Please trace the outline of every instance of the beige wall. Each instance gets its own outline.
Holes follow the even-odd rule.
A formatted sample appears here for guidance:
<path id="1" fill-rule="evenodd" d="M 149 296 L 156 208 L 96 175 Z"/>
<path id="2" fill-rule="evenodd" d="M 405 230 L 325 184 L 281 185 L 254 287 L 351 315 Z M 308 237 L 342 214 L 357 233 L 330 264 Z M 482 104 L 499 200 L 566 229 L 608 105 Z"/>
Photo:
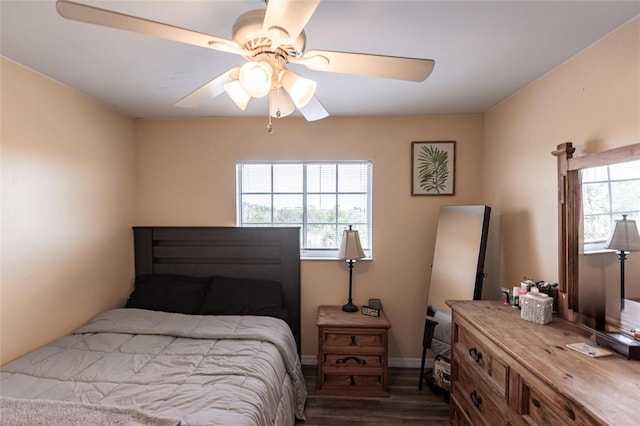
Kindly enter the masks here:
<path id="1" fill-rule="evenodd" d="M 140 121 L 137 128 L 138 186 L 138 225 L 235 225 L 235 163 L 239 160 L 308 160 L 371 159 L 373 163 L 373 262 L 358 262 L 354 270 L 354 304 L 364 304 L 372 297 L 380 298 L 393 326 L 390 343 L 390 357 L 417 358 L 420 353 L 427 293 L 439 208 L 440 204 L 463 204 L 480 203 L 482 142 L 482 116 L 432 116 L 422 117 L 331 118 L 311 123 L 298 118 L 289 118 L 274 122 L 274 134 L 266 134 L 267 119 L 215 119 L 163 121 Z M 348 272 L 344 261 L 302 261 L 302 354 L 314 356 L 316 352 L 315 312 L 319 304 L 344 304 L 348 295 Z M 410 183 L 411 141 L 457 140 L 456 196 L 411 196 Z"/>
<path id="2" fill-rule="evenodd" d="M 592 152 L 639 142 L 640 135 L 640 19 L 636 19 L 575 57 L 485 114 L 484 153 L 484 186 L 485 202 L 494 207 L 502 222 L 501 259 L 503 284 L 515 285 L 525 276 L 540 280 L 557 281 L 557 218 L 556 159 L 551 154 L 558 144 L 568 141 L 584 147 L 585 152 Z"/>
<path id="3" fill-rule="evenodd" d="M 512 285 L 525 275 L 538 279 L 557 280 L 555 158 L 550 154 L 560 142 L 570 141 L 585 145 L 587 152 L 640 141 L 639 22 L 635 20 L 482 116 L 448 116 L 341 118 L 333 117 L 311 124 L 295 117 L 274 122 L 275 134 L 266 135 L 266 119 L 217 119 L 133 122 L 72 91 L 2 59 L 2 290 L 1 294 L 2 362 L 72 329 L 96 311 L 123 303 L 133 275 L 130 225 L 235 225 L 235 161 L 243 159 L 292 159 L 301 160 L 372 159 L 374 164 L 374 261 L 357 263 L 354 273 L 354 301 L 360 305 L 372 297 L 380 297 L 394 326 L 391 333 L 391 357 L 410 360 L 419 356 L 439 205 L 444 204 L 489 204 L 493 209 L 489 250 L 497 252 L 502 267 L 488 265 L 490 285 Z M 418 140 L 457 140 L 456 196 L 450 197 L 411 197 L 410 192 L 410 145 Z M 342 261 L 304 261 L 302 265 L 303 354 L 313 357 L 316 349 L 315 310 L 318 304 L 343 304 L 347 296 L 348 272 Z"/>
<path id="4" fill-rule="evenodd" d="M 1 340 L 0 363 L 4 363 L 77 327 L 97 312 L 123 303 L 132 283 L 133 271 L 131 227 L 133 222 L 135 183 L 134 121 L 112 111 L 80 94 L 2 58 L 1 67 L 1 178 L 2 187 L 1 224 Z"/>

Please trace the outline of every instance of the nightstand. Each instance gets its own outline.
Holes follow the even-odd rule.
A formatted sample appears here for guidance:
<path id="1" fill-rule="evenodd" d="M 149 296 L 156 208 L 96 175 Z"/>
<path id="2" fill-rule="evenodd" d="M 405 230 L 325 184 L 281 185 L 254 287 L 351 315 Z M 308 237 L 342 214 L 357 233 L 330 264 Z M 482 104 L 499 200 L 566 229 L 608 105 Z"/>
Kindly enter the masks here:
<path id="1" fill-rule="evenodd" d="M 349 313 L 342 311 L 341 306 L 319 306 L 316 324 L 318 328 L 318 349 L 317 394 L 322 395 L 355 396 L 389 396 L 387 379 L 388 365 L 388 333 L 391 325 L 382 309 L 379 317 L 366 316 L 359 312 Z"/>

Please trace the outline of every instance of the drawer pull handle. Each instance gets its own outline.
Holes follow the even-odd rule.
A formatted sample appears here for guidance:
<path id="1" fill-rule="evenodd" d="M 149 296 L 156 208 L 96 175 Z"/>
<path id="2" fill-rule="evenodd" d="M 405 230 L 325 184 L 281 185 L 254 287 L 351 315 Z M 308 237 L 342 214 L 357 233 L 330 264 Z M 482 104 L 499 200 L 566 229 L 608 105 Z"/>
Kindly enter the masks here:
<path id="1" fill-rule="evenodd" d="M 469 350 L 469 353 L 471 357 L 475 362 L 479 364 L 481 362 L 482 358 L 482 353 L 477 350 L 478 349 L 474 347 Z"/>
<path id="2" fill-rule="evenodd" d="M 357 337 L 353 335 L 349 337 L 351 338 L 349 339 L 351 339 L 349 344 L 350 346 L 354 346 L 357 345 L 356 338 Z"/>
<path id="3" fill-rule="evenodd" d="M 344 358 L 336 360 L 336 364 L 346 364 L 347 361 L 352 360 L 353 360 L 360 365 L 366 365 L 366 360 L 362 359 L 362 360 L 355 356 L 348 356 Z"/>
<path id="4" fill-rule="evenodd" d="M 475 390 L 474 391 L 470 393 L 470 399 L 477 409 L 480 409 L 480 405 L 482 404 L 482 399 Z"/>

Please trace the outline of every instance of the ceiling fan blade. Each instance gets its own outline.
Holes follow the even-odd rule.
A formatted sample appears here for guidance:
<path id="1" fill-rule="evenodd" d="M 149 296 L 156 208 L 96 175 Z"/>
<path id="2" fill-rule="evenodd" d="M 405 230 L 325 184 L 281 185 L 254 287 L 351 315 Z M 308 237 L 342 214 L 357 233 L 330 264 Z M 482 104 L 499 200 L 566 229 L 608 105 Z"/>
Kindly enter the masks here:
<path id="1" fill-rule="evenodd" d="M 286 45 L 294 43 L 315 11 L 321 0 L 268 0 L 267 7 L 263 24 L 263 30 L 267 32 L 272 40 L 279 45 Z"/>
<path id="2" fill-rule="evenodd" d="M 57 0 L 56 9 L 61 16 L 68 19 L 97 25 L 139 33 L 189 44 L 242 55 L 247 54 L 234 41 L 174 26 L 95 7 L 66 0 Z"/>
<path id="3" fill-rule="evenodd" d="M 225 84 L 237 80 L 239 67 L 235 67 L 217 77 L 193 91 L 178 101 L 175 105 L 181 107 L 188 107 L 193 108 L 198 107 L 207 101 L 223 93 Z"/>
<path id="4" fill-rule="evenodd" d="M 326 118 L 330 115 L 315 96 L 302 108 L 300 108 L 300 111 L 307 121 L 315 121 Z"/>
<path id="5" fill-rule="evenodd" d="M 302 64 L 312 70 L 370 76 L 420 82 L 425 80 L 431 73 L 435 65 L 435 61 L 428 59 L 411 58 L 368 54 L 328 51 L 313 50 L 307 52 L 300 58 L 290 58 L 288 62 Z"/>

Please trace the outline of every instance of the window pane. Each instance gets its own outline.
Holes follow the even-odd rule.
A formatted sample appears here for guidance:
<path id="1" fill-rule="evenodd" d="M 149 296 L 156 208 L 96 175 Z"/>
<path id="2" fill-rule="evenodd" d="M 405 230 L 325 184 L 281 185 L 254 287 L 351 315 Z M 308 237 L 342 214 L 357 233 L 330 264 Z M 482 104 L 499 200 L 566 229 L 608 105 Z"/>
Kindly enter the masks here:
<path id="1" fill-rule="evenodd" d="M 584 213 L 587 214 L 608 213 L 610 211 L 609 188 L 607 183 L 597 183 L 595 184 L 584 184 L 582 188 Z"/>
<path id="2" fill-rule="evenodd" d="M 335 194 L 327 194 L 321 195 L 319 194 L 307 195 L 307 209 L 308 221 L 312 223 L 329 223 L 336 224 L 336 195 Z"/>
<path id="3" fill-rule="evenodd" d="M 338 201 L 339 208 L 338 213 L 338 221 L 342 223 L 367 223 L 367 198 L 365 194 L 338 194 Z"/>
<path id="4" fill-rule="evenodd" d="M 243 196 L 242 201 L 242 223 L 271 223 L 271 195 L 254 195 L 248 194 Z"/>
<path id="5" fill-rule="evenodd" d="M 309 224 L 307 227 L 307 236 L 306 247 L 318 249 L 322 248 L 327 249 L 338 249 L 338 239 L 335 225 Z"/>
<path id="6" fill-rule="evenodd" d="M 335 193 L 336 189 L 336 172 L 337 164 L 324 164 L 319 163 L 315 164 L 307 164 L 307 192 L 328 192 Z"/>
<path id="7" fill-rule="evenodd" d="M 253 164 L 243 166 L 241 170 L 242 176 L 242 193 L 267 193 L 271 192 L 271 164 Z"/>
<path id="8" fill-rule="evenodd" d="M 633 179 L 640 179 L 640 160 L 623 163 L 620 163 L 610 167 L 611 178 L 612 180 Z"/>
<path id="9" fill-rule="evenodd" d="M 595 167 L 582 170 L 581 175 L 582 173 L 582 182 L 600 182 L 608 180 L 608 169 L 606 165 L 601 167 Z"/>
<path id="10" fill-rule="evenodd" d="M 290 224 L 301 224 L 303 221 L 303 199 L 301 194 L 295 195 L 274 195 L 274 222 L 281 224 L 287 223 Z"/>
<path id="11" fill-rule="evenodd" d="M 640 180 L 632 181 L 626 181 L 612 182 L 611 186 L 612 212 L 626 212 L 632 210 L 640 210 Z"/>
<path id="12" fill-rule="evenodd" d="M 273 191 L 277 193 L 290 192 L 302 193 L 303 177 L 303 168 L 302 164 L 273 164 L 273 177 L 274 187 Z"/>
<path id="13" fill-rule="evenodd" d="M 338 192 L 367 192 L 368 171 L 366 166 L 359 164 L 340 164 L 338 167 Z"/>
<path id="14" fill-rule="evenodd" d="M 609 238 L 611 222 L 609 213 L 604 215 L 592 215 L 584 217 L 584 243 L 591 243 L 599 241 L 605 241 Z"/>

